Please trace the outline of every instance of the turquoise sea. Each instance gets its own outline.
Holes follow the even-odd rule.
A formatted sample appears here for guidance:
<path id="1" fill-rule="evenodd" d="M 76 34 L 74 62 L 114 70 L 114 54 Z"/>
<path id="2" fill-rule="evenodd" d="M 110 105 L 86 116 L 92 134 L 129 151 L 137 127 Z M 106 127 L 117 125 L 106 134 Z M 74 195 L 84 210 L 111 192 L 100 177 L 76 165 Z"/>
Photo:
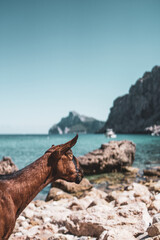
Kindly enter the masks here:
<path id="1" fill-rule="evenodd" d="M 59 144 L 64 143 L 74 137 L 74 135 L 0 135 L 0 160 L 4 156 L 10 156 L 19 169 L 20 169 L 31 163 L 44 154 L 44 153 L 51 145 L 55 145 Z M 136 151 L 135 160 L 133 166 L 137 167 L 141 169 L 152 166 L 160 164 L 160 137 L 153 137 L 149 135 L 127 135 L 119 134 L 116 139 L 111 139 L 114 140 L 130 140 L 136 144 Z M 83 155 L 92 150 L 99 148 L 101 144 L 112 140 L 107 138 L 102 134 L 80 134 L 77 143 L 73 148 L 74 155 L 78 157 L 78 156 Z M 38 196 L 38 198 L 44 198 L 50 187 L 46 187 Z"/>

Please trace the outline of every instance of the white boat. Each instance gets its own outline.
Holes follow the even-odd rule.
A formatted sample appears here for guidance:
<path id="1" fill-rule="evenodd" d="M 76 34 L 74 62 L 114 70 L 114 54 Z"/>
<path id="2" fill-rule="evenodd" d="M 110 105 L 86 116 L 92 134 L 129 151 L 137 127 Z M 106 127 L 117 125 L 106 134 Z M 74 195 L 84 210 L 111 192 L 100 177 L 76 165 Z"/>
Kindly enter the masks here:
<path id="1" fill-rule="evenodd" d="M 106 133 L 105 135 L 109 138 L 116 138 L 117 136 L 112 129 L 108 129 L 107 128 Z"/>
<path id="2" fill-rule="evenodd" d="M 160 136 L 160 125 L 156 125 L 152 126 L 145 128 L 146 131 L 151 133 L 151 136 Z"/>

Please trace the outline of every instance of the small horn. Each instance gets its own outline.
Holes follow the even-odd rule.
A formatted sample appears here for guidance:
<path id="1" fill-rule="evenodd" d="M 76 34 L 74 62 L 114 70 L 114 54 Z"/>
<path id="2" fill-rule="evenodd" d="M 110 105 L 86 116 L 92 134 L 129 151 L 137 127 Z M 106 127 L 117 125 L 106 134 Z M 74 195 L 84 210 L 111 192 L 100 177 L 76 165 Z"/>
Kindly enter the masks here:
<path id="1" fill-rule="evenodd" d="M 70 149 L 76 144 L 78 137 L 78 133 L 74 138 L 61 146 L 61 148 L 60 152 L 62 155 L 68 151 Z"/>

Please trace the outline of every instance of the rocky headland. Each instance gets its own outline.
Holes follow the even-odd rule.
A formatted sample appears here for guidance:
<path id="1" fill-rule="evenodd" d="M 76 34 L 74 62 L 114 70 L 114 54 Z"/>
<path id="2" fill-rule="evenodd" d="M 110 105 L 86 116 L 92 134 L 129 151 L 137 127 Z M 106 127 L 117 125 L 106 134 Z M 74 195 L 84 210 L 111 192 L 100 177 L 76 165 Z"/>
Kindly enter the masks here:
<path id="1" fill-rule="evenodd" d="M 74 111 L 68 113 L 70 114 L 66 117 L 62 118 L 60 122 L 54 125 L 50 128 L 48 133 L 51 134 L 59 134 L 76 133 L 94 133 L 96 132 L 103 127 L 105 122 L 97 120 L 93 118 L 84 116 L 79 114 Z"/>
<path id="2" fill-rule="evenodd" d="M 114 101 L 113 106 L 110 111 L 109 116 L 104 126 L 99 132 L 104 133 L 107 128 L 111 128 L 117 133 L 146 133 L 146 128 L 153 127 L 154 125 L 159 126 L 160 124 L 160 70 L 160 66 L 155 66 L 151 72 L 145 72 L 142 78 L 138 79 L 136 83 L 130 88 L 129 93 L 121 97 L 119 97 Z"/>

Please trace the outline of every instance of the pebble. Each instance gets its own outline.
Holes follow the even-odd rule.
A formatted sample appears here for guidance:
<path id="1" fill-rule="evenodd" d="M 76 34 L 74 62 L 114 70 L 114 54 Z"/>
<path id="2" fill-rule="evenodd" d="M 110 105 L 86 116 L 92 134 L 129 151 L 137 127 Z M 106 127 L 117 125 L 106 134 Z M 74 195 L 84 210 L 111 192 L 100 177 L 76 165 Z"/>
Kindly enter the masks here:
<path id="1" fill-rule="evenodd" d="M 148 227 L 147 231 L 149 236 L 152 237 L 159 235 L 160 235 L 160 223 L 159 222 L 157 223 L 152 224 L 150 227 Z"/>
<path id="2" fill-rule="evenodd" d="M 153 223 L 160 223 L 160 213 L 156 214 L 153 216 Z"/>

